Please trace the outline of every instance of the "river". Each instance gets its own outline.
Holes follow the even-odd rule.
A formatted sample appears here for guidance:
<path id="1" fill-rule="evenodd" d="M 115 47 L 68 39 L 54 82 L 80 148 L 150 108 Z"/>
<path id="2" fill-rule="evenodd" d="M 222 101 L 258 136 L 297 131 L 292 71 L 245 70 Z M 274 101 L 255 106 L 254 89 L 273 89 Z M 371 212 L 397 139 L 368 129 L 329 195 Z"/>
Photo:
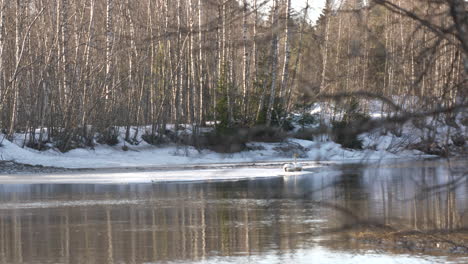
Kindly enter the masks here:
<path id="1" fill-rule="evenodd" d="M 382 165 L 336 165 L 313 169 L 302 175 L 228 181 L 101 184 L 0 184 L 0 263 L 360 263 L 468 263 L 468 256 L 462 253 L 454 254 L 462 244 L 447 250 L 406 250 L 396 247 L 364 244 L 344 234 L 353 228 L 365 226 L 391 227 L 397 230 L 417 230 L 422 232 L 463 230 L 468 227 L 468 187 L 466 172 L 468 168 L 466 160 L 458 160 L 448 163 L 444 161 L 408 161 Z"/>

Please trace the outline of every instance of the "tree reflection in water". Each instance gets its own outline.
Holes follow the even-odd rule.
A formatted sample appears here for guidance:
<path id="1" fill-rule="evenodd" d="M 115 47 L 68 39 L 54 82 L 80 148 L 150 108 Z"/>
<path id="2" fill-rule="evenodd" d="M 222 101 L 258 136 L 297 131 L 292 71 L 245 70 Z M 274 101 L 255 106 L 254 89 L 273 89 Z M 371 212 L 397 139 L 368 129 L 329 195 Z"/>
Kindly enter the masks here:
<path id="1" fill-rule="evenodd" d="M 88 185 L 0 185 L 0 263 L 135 263 L 180 260 L 199 260 L 214 256 L 238 256 L 292 253 L 324 245 L 332 250 L 354 250 L 357 245 L 346 240 L 338 231 L 365 224 L 384 226 L 398 230 L 455 230 L 468 227 L 468 220 L 466 215 L 468 187 L 465 179 L 461 180 L 457 166 L 451 168 L 437 162 L 425 162 L 420 164 L 402 165 L 388 165 L 376 167 L 350 166 L 322 169 L 303 176 L 231 182 L 186 183 L 172 184 Z M 445 185 L 451 181 L 456 181 L 453 185 Z M 466 165 L 457 163 L 459 169 Z"/>

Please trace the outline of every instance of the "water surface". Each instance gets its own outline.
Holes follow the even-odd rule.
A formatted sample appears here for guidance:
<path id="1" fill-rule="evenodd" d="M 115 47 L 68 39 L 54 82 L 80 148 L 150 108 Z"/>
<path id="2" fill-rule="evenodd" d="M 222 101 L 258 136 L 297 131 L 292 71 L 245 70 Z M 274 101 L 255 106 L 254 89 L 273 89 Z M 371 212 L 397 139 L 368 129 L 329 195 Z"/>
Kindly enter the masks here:
<path id="1" fill-rule="evenodd" d="M 463 160 L 452 163 L 429 161 L 367 167 L 352 165 L 316 168 L 306 175 L 246 180 L 231 182 L 128 184 L 0 184 L 0 263 L 268 263 L 467 263 L 468 259 L 462 255 L 455 256 L 442 252 L 407 252 L 394 249 L 383 249 L 361 244 L 346 238 L 341 231 L 362 222 L 386 225 L 402 229 L 431 230 L 455 230 L 468 227 L 468 182 L 461 175 L 467 167 Z"/>

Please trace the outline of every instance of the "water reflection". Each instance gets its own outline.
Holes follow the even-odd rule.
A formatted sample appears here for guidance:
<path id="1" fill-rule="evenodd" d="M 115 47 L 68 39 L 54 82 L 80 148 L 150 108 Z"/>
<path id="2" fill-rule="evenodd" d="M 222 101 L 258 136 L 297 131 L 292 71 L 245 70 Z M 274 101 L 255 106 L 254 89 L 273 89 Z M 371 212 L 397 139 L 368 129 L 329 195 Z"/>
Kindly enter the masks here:
<path id="1" fill-rule="evenodd" d="M 404 166 L 387 166 L 383 168 L 364 168 L 357 166 L 349 166 L 316 170 L 310 175 L 236 182 L 167 184 L 89 185 L 0 185 L 0 263 L 131 263 L 202 260 L 214 256 L 265 256 L 295 253 L 325 245 L 331 250 L 354 250 L 353 246 L 345 241 L 335 241 L 337 237 L 330 237 L 328 231 L 366 221 L 419 230 L 468 228 L 468 220 L 466 215 L 468 186 L 464 180 L 457 181 L 455 186 L 439 186 L 456 178 L 458 174 L 437 163 L 424 163 L 409 168 Z M 332 238 L 336 243 L 322 243 Z"/>

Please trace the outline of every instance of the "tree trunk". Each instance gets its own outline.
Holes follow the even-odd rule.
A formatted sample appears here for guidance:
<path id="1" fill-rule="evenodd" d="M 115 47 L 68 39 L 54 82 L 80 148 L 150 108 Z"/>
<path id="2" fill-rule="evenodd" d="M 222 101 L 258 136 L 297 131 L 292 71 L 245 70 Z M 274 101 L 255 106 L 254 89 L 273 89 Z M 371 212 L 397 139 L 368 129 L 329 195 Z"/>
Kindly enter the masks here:
<path id="1" fill-rule="evenodd" d="M 61 23 L 61 57 L 62 69 L 61 67 L 62 73 L 62 84 L 64 92 L 64 102 L 67 107 L 70 105 L 70 94 L 69 79 L 68 74 L 69 76 L 68 42 L 69 37 L 68 34 L 68 8 L 69 10 L 68 0 L 61 0 L 62 5 L 60 9 Z"/>
<path id="2" fill-rule="evenodd" d="M 5 73 L 4 57 L 5 39 L 5 19 L 6 5 L 8 2 L 8 0 L 1 0 L 0 3 L 0 128 L 3 127 L 2 118 L 3 109 L 5 100 L 5 96 L 7 89 L 6 90 Z"/>
<path id="3" fill-rule="evenodd" d="M 21 0 L 16 0 L 16 6 L 15 29 L 15 60 L 18 69 L 20 63 L 21 49 L 22 14 L 23 16 Z M 13 87 L 12 107 L 10 121 L 10 126 L 8 132 L 8 136 L 11 140 L 15 131 L 15 127 L 17 119 L 18 104 L 19 96 L 19 85 L 20 81 L 19 81 L 17 76 L 13 76 L 12 89 Z"/>
<path id="4" fill-rule="evenodd" d="M 292 86 L 294 85 L 301 60 L 302 56 L 304 30 L 304 28 L 307 22 L 308 11 L 309 7 L 309 0 L 307 0 L 306 3 L 306 7 L 304 8 L 304 12 L 300 27 L 299 43 L 299 47 L 298 47 L 296 59 L 294 64 L 294 68 L 292 73 L 291 84 L 288 88 L 286 95 L 287 99 L 286 100 L 286 108 L 287 112 L 290 112 L 291 108 L 291 103 L 290 105 L 292 93 Z"/>
<path id="5" fill-rule="evenodd" d="M 180 98 L 179 94 L 182 88 L 182 73 L 181 69 L 182 63 L 181 31 L 181 5 L 180 0 L 177 0 L 176 10 L 177 24 L 177 41 L 176 39 L 177 54 L 176 85 L 174 85 L 173 92 L 173 112 L 172 110 L 173 116 L 173 122 L 175 125 L 176 132 L 179 123 L 180 109 Z"/>
<path id="6" fill-rule="evenodd" d="M 252 58 L 252 67 L 253 65 L 252 74 L 252 82 L 250 82 L 251 90 L 252 93 L 256 94 L 256 87 L 258 84 L 258 75 L 257 77 L 258 69 L 258 63 L 257 58 L 258 54 L 257 49 L 257 32 L 258 14 L 258 10 L 257 0 L 254 0 L 254 7 L 253 5 L 254 13 L 254 17 L 253 34 L 252 39 L 253 37 Z M 247 99 L 247 103 L 246 110 L 247 108 L 246 116 L 250 116 L 250 100 Z"/>
<path id="7" fill-rule="evenodd" d="M 242 99 L 242 103 L 241 103 L 243 111 L 241 112 L 246 113 L 247 109 L 247 103 L 248 75 L 248 61 L 247 40 L 247 0 L 243 0 L 243 21 L 242 26 L 243 30 L 242 34 L 243 38 L 243 61 L 242 68 L 243 66 L 242 77 Z"/>
<path id="8" fill-rule="evenodd" d="M 203 63 L 204 65 L 203 56 L 203 49 L 202 28 L 202 1 L 198 0 L 198 22 L 199 50 L 199 56 L 198 60 L 199 70 L 199 110 L 198 117 L 199 125 L 202 125 L 204 121 L 204 108 L 205 110 L 204 103 L 204 80 Z"/>
<path id="9" fill-rule="evenodd" d="M 342 26 L 342 16 L 340 15 L 338 19 L 338 34 L 336 40 L 337 44 L 336 45 L 336 49 L 335 54 L 336 54 L 335 58 L 334 75 L 335 77 L 339 75 L 340 73 L 340 60 L 339 62 L 341 51 L 341 46 Z M 331 91 L 329 92 L 333 93 L 336 92 L 338 88 L 337 85 L 333 85 Z"/>
<path id="10" fill-rule="evenodd" d="M 271 57 L 272 63 L 272 77 L 270 92 L 270 97 L 267 110 L 266 122 L 266 126 L 270 126 L 271 124 L 275 101 L 276 91 L 277 68 L 278 60 L 278 42 L 277 25 L 277 21 L 278 5 L 277 0 L 274 0 L 274 11 L 272 15 L 272 58 Z"/>
<path id="11" fill-rule="evenodd" d="M 106 28 L 105 32 L 106 38 L 106 57 L 105 61 L 106 65 L 105 80 L 105 97 L 106 107 L 109 107 L 111 94 L 111 90 L 112 82 L 111 78 L 112 64 L 112 60 L 113 38 L 113 20 L 112 16 L 113 12 L 113 0 L 107 0 L 106 5 Z M 109 108 L 105 109 L 109 111 Z"/>
<path id="12" fill-rule="evenodd" d="M 279 97 L 282 98 L 282 104 L 284 105 L 286 102 L 286 96 L 284 96 L 287 92 L 288 87 L 289 69 L 289 64 L 291 52 L 290 51 L 290 32 L 289 25 L 291 4 L 291 0 L 286 0 L 287 4 L 285 14 L 285 32 L 284 57 L 284 61 L 282 75 L 281 87 L 280 90 Z"/>
<path id="13" fill-rule="evenodd" d="M 81 122 L 83 130 L 85 137 L 87 132 L 86 128 L 87 118 L 87 99 L 90 87 L 91 77 L 90 79 L 91 71 L 91 48 L 93 44 L 94 36 L 94 18 L 95 0 L 90 0 L 90 9 L 87 44 L 85 48 L 85 77 L 83 89 L 82 94 L 82 117 Z"/>
<path id="14" fill-rule="evenodd" d="M 326 18 L 325 33 L 324 31 L 325 36 L 324 45 L 322 56 L 323 60 L 322 67 L 321 80 L 320 85 L 319 92 L 321 92 L 325 89 L 326 85 L 326 75 L 328 59 L 328 52 L 329 32 L 331 14 L 329 13 Z M 330 1 L 326 1 L 326 7 L 324 7 L 328 10 L 332 9 Z"/>
<path id="15" fill-rule="evenodd" d="M 190 69 L 189 70 L 190 74 L 189 79 L 189 99 L 188 103 L 189 113 L 189 122 L 192 126 L 195 122 L 195 116 L 196 108 L 195 104 L 196 100 L 195 99 L 196 91 L 195 84 L 196 84 L 195 80 L 194 49 L 194 33 L 193 2 L 191 2 L 195 0 L 189 0 L 188 7 L 188 11 L 187 15 L 189 18 L 189 28 L 190 34 L 189 32 L 190 37 L 189 44 L 189 65 Z"/>

